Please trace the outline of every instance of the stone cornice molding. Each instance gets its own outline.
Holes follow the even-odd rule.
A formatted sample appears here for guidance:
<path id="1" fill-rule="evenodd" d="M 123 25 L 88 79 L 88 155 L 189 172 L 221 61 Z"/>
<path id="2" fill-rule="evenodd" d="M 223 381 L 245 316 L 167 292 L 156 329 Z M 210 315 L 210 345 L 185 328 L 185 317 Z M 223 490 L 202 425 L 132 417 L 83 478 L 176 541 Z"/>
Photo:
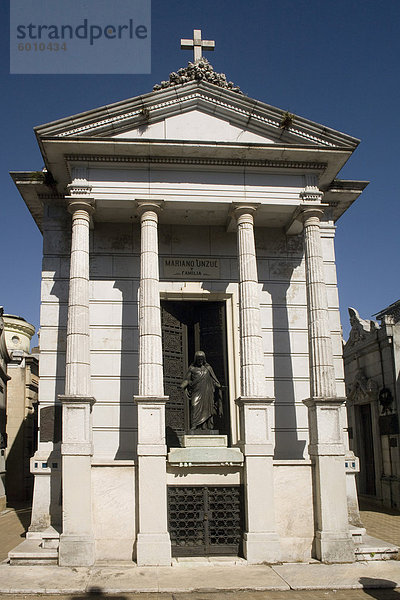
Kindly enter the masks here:
<path id="1" fill-rule="evenodd" d="M 327 163 L 323 162 L 292 161 L 278 160 L 237 159 L 203 158 L 166 157 L 148 156 L 122 156 L 102 155 L 66 155 L 65 158 L 66 163 L 81 162 L 127 163 L 150 164 L 166 164 L 210 166 L 259 167 L 265 168 L 288 169 L 322 171 L 327 168 Z"/>
<path id="2" fill-rule="evenodd" d="M 22 333 L 27 336 L 31 339 L 35 332 L 35 327 L 28 322 L 22 323 L 18 323 L 13 320 L 8 320 L 8 318 L 13 319 L 15 318 L 10 315 L 4 315 L 4 327 L 5 331 L 9 332 Z"/>

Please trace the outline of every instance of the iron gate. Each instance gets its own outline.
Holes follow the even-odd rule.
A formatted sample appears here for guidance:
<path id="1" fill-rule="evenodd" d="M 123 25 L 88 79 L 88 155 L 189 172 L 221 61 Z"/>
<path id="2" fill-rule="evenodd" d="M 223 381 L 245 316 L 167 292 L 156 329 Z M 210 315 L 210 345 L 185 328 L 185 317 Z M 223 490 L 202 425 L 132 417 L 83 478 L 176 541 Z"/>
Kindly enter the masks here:
<path id="1" fill-rule="evenodd" d="M 243 528 L 243 493 L 242 486 L 168 486 L 168 521 L 173 556 L 239 555 L 241 551 Z"/>

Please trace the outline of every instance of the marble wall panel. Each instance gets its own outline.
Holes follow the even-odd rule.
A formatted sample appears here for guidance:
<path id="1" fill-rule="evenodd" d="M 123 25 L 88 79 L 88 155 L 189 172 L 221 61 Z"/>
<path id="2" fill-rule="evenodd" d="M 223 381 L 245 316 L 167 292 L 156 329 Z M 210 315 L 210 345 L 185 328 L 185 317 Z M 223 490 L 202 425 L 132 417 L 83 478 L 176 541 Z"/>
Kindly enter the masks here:
<path id="1" fill-rule="evenodd" d="M 210 227 L 210 254 L 218 256 L 237 256 L 237 236 L 236 232 L 227 232 L 224 227 Z"/>
<path id="2" fill-rule="evenodd" d="M 94 531 L 96 554 L 96 560 L 132 560 L 133 546 L 136 534 L 135 511 L 135 470 L 134 466 L 124 467 L 115 466 L 111 467 L 92 467 L 92 487 Z M 121 520 L 121 515 L 125 516 Z"/>
<path id="3" fill-rule="evenodd" d="M 125 429 L 137 429 L 137 409 L 132 400 L 129 404 L 96 402 L 93 408 L 93 426 L 100 428 L 117 428 L 122 427 Z"/>
<path id="4" fill-rule="evenodd" d="M 62 304 L 61 305 L 55 302 L 47 302 L 41 304 L 40 313 L 40 322 L 41 326 L 57 327 L 60 323 L 62 326 L 66 326 L 67 318 L 67 312 L 68 308 L 66 303 Z"/>
<path id="5" fill-rule="evenodd" d="M 301 402 L 297 403 L 291 402 L 275 402 L 275 414 L 274 425 L 275 429 L 283 430 L 290 429 L 294 430 L 299 429 L 308 430 L 308 414 L 307 407 Z"/>
<path id="6" fill-rule="evenodd" d="M 304 261 L 293 259 L 269 259 L 269 268 L 270 280 L 274 281 L 279 280 L 287 282 L 292 281 L 305 281 L 305 265 Z"/>
<path id="7" fill-rule="evenodd" d="M 138 227 L 128 223 L 97 223 L 93 233 L 93 252 L 111 254 L 116 253 L 121 254 L 138 252 L 140 247 Z"/>
<path id="8" fill-rule="evenodd" d="M 92 376 L 91 385 L 92 383 L 92 392 L 97 402 L 122 402 L 126 403 L 133 402 L 133 396 L 137 394 L 138 386 L 138 379 L 136 373 L 136 377 L 123 377 L 105 378 Z"/>
<path id="9" fill-rule="evenodd" d="M 102 278 L 103 279 L 111 279 L 113 276 L 113 261 L 115 257 L 111 255 L 96 254 L 90 253 L 90 279 Z"/>
<path id="10" fill-rule="evenodd" d="M 281 539 L 282 554 L 283 560 L 291 562 L 304 562 L 311 558 L 312 545 L 314 534 L 314 523 L 312 489 L 312 465 L 285 465 L 279 466 L 275 465 L 273 470 L 274 476 L 274 489 L 276 512 L 276 523 L 278 535 Z M 296 510 L 292 510 L 295 505 Z"/>
<path id="11" fill-rule="evenodd" d="M 262 305 L 261 306 L 261 322 L 262 328 L 269 329 L 275 327 L 279 329 L 296 329 L 307 330 L 307 310 L 305 306 L 291 306 L 285 307 L 281 306 L 275 307 Z"/>
<path id="12" fill-rule="evenodd" d="M 282 229 L 262 228 L 255 227 L 256 252 L 258 257 L 282 256 L 286 254 L 287 250 L 287 238 Z"/>
<path id="13" fill-rule="evenodd" d="M 69 229 L 58 228 L 52 229 L 47 228 L 43 230 L 43 254 L 46 255 L 50 254 L 54 255 L 58 255 L 62 254 L 68 256 L 70 255 L 71 233 Z"/>
<path id="14" fill-rule="evenodd" d="M 338 290 L 336 284 L 335 286 L 331 285 L 327 285 L 326 288 L 327 292 L 328 306 L 331 308 L 339 308 L 339 303 Z"/>
<path id="15" fill-rule="evenodd" d="M 330 328 L 331 332 L 341 332 L 341 328 L 340 315 L 338 309 L 330 309 L 329 312 L 329 318 Z"/>
<path id="16" fill-rule="evenodd" d="M 124 302 L 124 305 L 120 302 L 105 302 L 91 301 L 89 313 L 91 325 L 104 326 L 119 326 L 138 327 L 138 306 L 136 302 Z"/>
<path id="17" fill-rule="evenodd" d="M 182 255 L 194 255 L 192 256 L 203 255 L 207 256 L 210 255 L 210 227 L 196 227 L 188 226 L 176 227 L 171 230 L 171 253 L 179 256 Z"/>
<path id="18" fill-rule="evenodd" d="M 51 279 L 42 279 L 41 288 L 41 298 L 42 302 L 61 302 L 68 303 L 69 284 L 69 280 L 62 280 L 58 279 L 54 281 Z"/>
<path id="19" fill-rule="evenodd" d="M 309 442 L 308 430 L 305 429 L 296 431 L 292 430 L 289 431 L 281 430 L 275 432 L 275 451 L 274 458 L 281 460 L 294 460 L 309 459 L 307 446 Z"/>
<path id="20" fill-rule="evenodd" d="M 91 354 L 91 370 L 92 376 L 100 376 L 104 377 L 111 376 L 115 376 L 137 374 L 138 370 L 138 353 L 128 353 L 126 352 L 121 355 L 119 352 L 108 352 L 93 351 Z"/>
<path id="21" fill-rule="evenodd" d="M 309 370 L 308 355 L 279 355 L 275 354 L 273 355 L 264 355 L 264 361 L 265 373 L 269 378 L 273 373 L 275 377 L 286 377 L 307 378 L 309 374 Z"/>
<path id="22" fill-rule="evenodd" d="M 40 329 L 40 352 L 53 351 L 59 350 L 64 353 L 66 349 L 66 327 L 61 328 L 51 327 L 53 328 L 42 326 Z"/>
<path id="23" fill-rule="evenodd" d="M 326 262 L 330 262 L 335 263 L 335 257 L 334 238 L 321 236 L 322 251 L 323 255 L 323 260 Z"/>
<path id="24" fill-rule="evenodd" d="M 307 331 L 295 330 L 289 332 L 288 330 L 263 330 L 262 334 L 263 338 L 263 342 L 264 352 L 270 352 L 283 354 L 298 353 L 308 353 L 308 335 Z"/>
<path id="25" fill-rule="evenodd" d="M 61 261 L 60 257 L 54 256 L 43 256 L 42 261 L 42 278 L 54 279 L 60 276 Z"/>
<path id="26" fill-rule="evenodd" d="M 113 256 L 113 277 L 117 278 L 122 277 L 127 278 L 140 279 L 140 258 L 139 254 L 134 256 Z"/>
<path id="27" fill-rule="evenodd" d="M 325 284 L 327 285 L 331 284 L 333 285 L 337 285 L 337 280 L 336 267 L 334 263 L 324 263 L 324 274 Z"/>
<path id="28" fill-rule="evenodd" d="M 65 365 L 65 352 L 48 352 L 40 351 L 40 376 L 56 376 L 58 369 L 60 365 Z"/>
<path id="29" fill-rule="evenodd" d="M 135 455 L 135 451 L 137 444 L 137 431 L 130 429 L 122 429 L 116 428 L 112 429 L 98 428 L 93 428 L 94 457 L 101 457 L 109 459 L 134 459 Z"/>
<path id="30" fill-rule="evenodd" d="M 331 334 L 331 339 L 332 345 L 333 355 L 338 357 L 342 357 L 343 352 L 342 348 L 342 338 L 341 333 L 337 332 Z"/>
<path id="31" fill-rule="evenodd" d="M 97 301 L 130 302 L 137 301 L 137 286 L 134 286 L 133 281 L 124 279 L 117 280 L 100 280 L 90 281 L 90 298 L 91 298 Z"/>
<path id="32" fill-rule="evenodd" d="M 52 377 L 44 374 L 40 376 L 39 385 L 39 392 L 40 402 L 55 402 L 58 394 L 63 394 L 65 386 L 65 376 Z"/>
<path id="33" fill-rule="evenodd" d="M 130 352 L 138 349 L 138 329 L 125 327 L 123 329 L 118 327 L 92 327 L 90 332 L 91 346 L 91 350 L 105 350 L 116 351 L 120 350 Z"/>

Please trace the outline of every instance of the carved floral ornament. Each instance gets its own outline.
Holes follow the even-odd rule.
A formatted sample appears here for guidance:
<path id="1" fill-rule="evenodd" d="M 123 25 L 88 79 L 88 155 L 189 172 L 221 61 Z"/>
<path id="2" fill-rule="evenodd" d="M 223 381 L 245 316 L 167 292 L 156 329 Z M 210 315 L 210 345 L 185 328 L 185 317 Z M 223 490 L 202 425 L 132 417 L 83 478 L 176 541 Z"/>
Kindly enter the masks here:
<path id="1" fill-rule="evenodd" d="M 170 73 L 169 80 L 160 82 L 162 84 L 157 84 L 152 88 L 155 91 L 178 85 L 181 85 L 191 81 L 199 81 L 204 80 L 225 89 L 228 89 L 239 94 L 243 94 L 239 87 L 235 85 L 231 81 L 227 81 L 226 75 L 222 73 L 216 73 L 211 65 L 206 58 L 202 58 L 195 62 L 189 62 L 187 67 L 180 68 L 177 72 Z"/>

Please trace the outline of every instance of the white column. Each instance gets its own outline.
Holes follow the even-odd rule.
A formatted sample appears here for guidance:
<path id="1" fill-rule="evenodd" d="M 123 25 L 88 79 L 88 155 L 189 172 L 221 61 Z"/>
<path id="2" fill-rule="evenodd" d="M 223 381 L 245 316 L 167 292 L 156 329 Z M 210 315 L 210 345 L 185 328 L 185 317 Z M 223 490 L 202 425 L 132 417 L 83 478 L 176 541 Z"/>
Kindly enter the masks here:
<path id="1" fill-rule="evenodd" d="M 310 389 L 311 397 L 334 397 L 336 393 L 335 377 L 331 339 L 327 295 L 324 277 L 321 239 L 320 234 L 320 219 L 323 213 L 321 209 L 309 208 L 303 211 L 305 255 L 309 337 L 310 383 Z"/>
<path id="2" fill-rule="evenodd" d="M 234 213 L 237 223 L 237 231 L 239 278 L 239 299 L 241 351 L 240 359 L 241 367 L 241 396 L 237 401 L 240 412 L 240 446 L 245 457 L 244 476 L 246 511 L 246 529 L 243 542 L 245 557 L 249 563 L 278 562 L 280 558 L 280 545 L 275 526 L 273 469 L 273 445 L 271 437 L 271 417 L 273 398 L 266 398 L 258 278 L 254 234 L 254 223 L 253 216 L 258 205 L 244 204 L 234 206 Z"/>
<path id="3" fill-rule="evenodd" d="M 345 398 L 336 398 L 336 390 L 327 296 L 324 278 L 322 248 L 320 233 L 320 219 L 323 213 L 321 208 L 313 206 L 303 207 L 302 216 L 304 227 L 304 234 L 309 340 L 310 382 L 311 397 L 304 402 L 308 408 L 310 437 L 309 453 L 314 465 L 314 507 L 316 519 L 315 548 L 317 558 L 325 562 L 351 562 L 355 561 L 354 546 L 349 529 L 347 503 L 345 463 L 345 451 L 343 433 L 342 408 Z"/>
<path id="4" fill-rule="evenodd" d="M 161 319 L 159 287 L 158 244 L 158 215 L 162 206 L 161 202 L 138 201 L 138 211 L 141 217 L 141 252 L 139 310 L 139 395 L 134 398 L 138 408 L 138 484 L 139 528 L 136 547 L 137 562 L 139 566 L 171 565 L 171 545 L 167 525 L 167 500 L 166 461 L 167 449 L 165 441 L 165 405 L 168 398 L 164 396 Z"/>
<path id="5" fill-rule="evenodd" d="M 59 562 L 60 566 L 88 566 L 93 564 L 95 559 L 92 517 L 91 484 L 91 458 L 93 454 L 92 437 L 91 409 L 95 400 L 90 395 L 89 303 L 89 233 L 90 217 L 93 211 L 93 204 L 90 198 L 69 197 L 69 210 L 72 214 L 72 231 L 66 353 L 66 374 L 65 395 L 59 397 L 63 407 L 62 424 L 63 428 L 61 452 L 62 456 L 62 510 L 63 530 L 60 537 Z"/>
<path id="6" fill-rule="evenodd" d="M 262 342 L 259 291 L 254 234 L 254 224 L 253 215 L 256 210 L 256 205 L 242 205 L 236 207 L 234 214 L 237 221 L 237 233 L 239 280 L 240 323 L 241 375 L 241 395 L 245 397 L 265 397 L 265 378 L 263 358 L 263 346 Z"/>
<path id="7" fill-rule="evenodd" d="M 139 396 L 164 396 L 163 379 L 163 366 L 160 302 L 159 289 L 158 238 L 158 214 L 161 209 L 161 204 L 153 202 L 138 202 L 138 209 L 141 219 L 141 250 L 140 273 L 139 320 Z"/>

